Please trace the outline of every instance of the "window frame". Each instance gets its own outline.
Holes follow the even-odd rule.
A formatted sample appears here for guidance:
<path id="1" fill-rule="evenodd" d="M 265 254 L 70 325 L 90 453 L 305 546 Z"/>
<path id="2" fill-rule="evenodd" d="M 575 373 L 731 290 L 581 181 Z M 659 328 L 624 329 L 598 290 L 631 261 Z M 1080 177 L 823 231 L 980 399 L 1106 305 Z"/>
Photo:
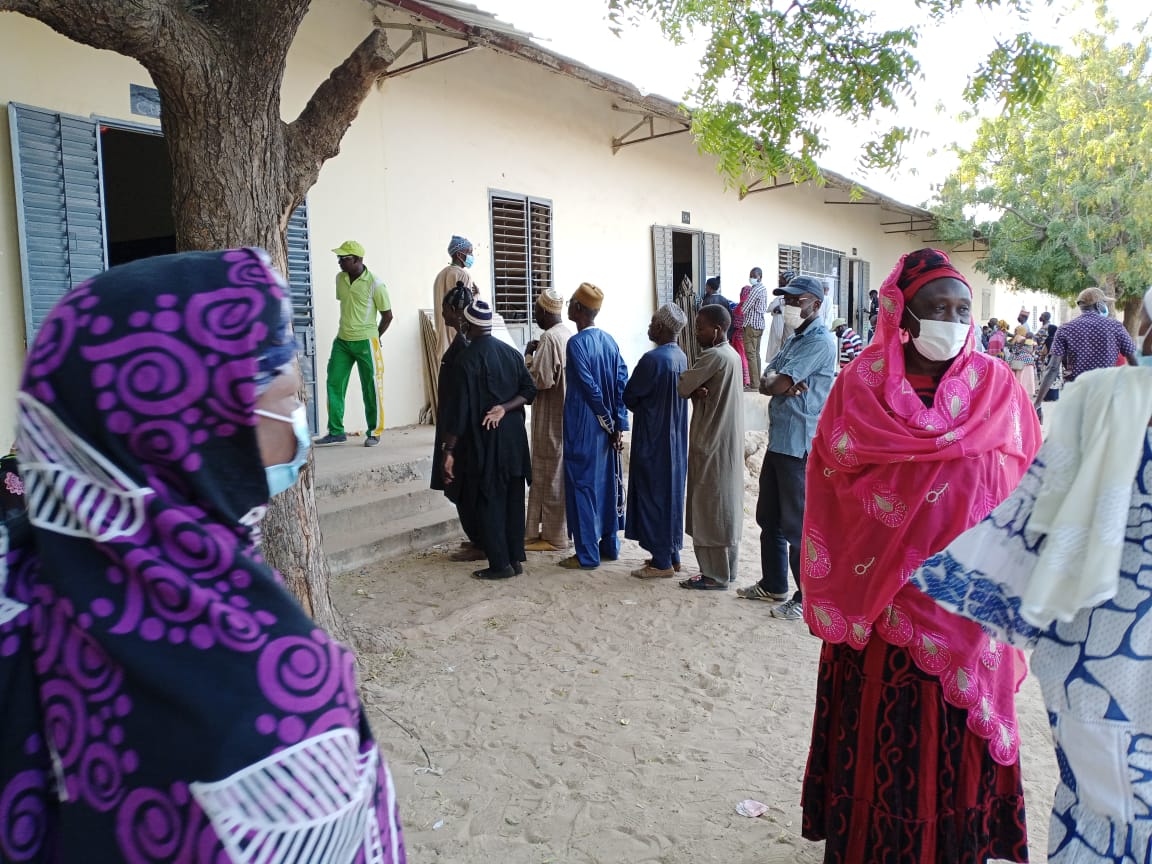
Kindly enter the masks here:
<path id="1" fill-rule="evenodd" d="M 488 189 L 488 208 L 490 237 L 493 309 L 511 325 L 531 326 L 533 304 L 540 291 L 554 286 L 555 260 L 555 207 L 552 199 L 495 189 Z M 497 202 L 520 205 L 523 216 L 522 226 L 523 248 L 522 286 L 505 283 L 508 271 L 516 271 L 518 262 L 502 262 L 502 257 L 512 244 L 505 238 L 498 239 Z M 546 228 L 539 230 L 535 215 L 541 212 L 547 213 Z M 510 295 L 522 294 L 513 300 Z"/>

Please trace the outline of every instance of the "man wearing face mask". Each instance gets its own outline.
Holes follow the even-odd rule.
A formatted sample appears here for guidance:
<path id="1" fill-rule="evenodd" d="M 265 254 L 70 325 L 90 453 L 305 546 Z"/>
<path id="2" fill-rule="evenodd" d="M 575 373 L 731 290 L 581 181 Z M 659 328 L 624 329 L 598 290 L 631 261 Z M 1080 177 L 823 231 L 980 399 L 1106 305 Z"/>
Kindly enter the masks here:
<path id="1" fill-rule="evenodd" d="M 1033 394 L 1035 407 L 1040 408 L 1042 396 L 1046 395 L 1062 364 L 1065 382 L 1071 382 L 1083 373 L 1093 369 L 1110 367 L 1116 364 L 1118 357 L 1124 357 L 1129 365 L 1138 365 L 1135 344 L 1122 323 L 1107 314 L 1106 295 L 1099 287 L 1091 287 L 1081 292 L 1077 299 L 1077 306 L 1081 312 L 1079 316 L 1058 329 L 1049 354 L 1050 361 L 1039 386 L 1037 394 Z"/>
<path id="2" fill-rule="evenodd" d="M 437 320 L 438 346 L 436 356 L 443 356 L 453 338 L 447 326 L 438 313 L 442 307 L 445 297 L 460 283 L 472 291 L 473 296 L 478 296 L 479 292 L 472 279 L 468 270 L 474 262 L 473 245 L 467 238 L 459 235 L 453 235 L 448 245 L 447 250 L 451 260 L 437 275 L 434 280 L 432 308 L 436 314 Z"/>
<path id="3" fill-rule="evenodd" d="M 745 350 L 749 364 L 749 374 L 751 382 L 759 382 L 762 361 L 761 352 L 761 339 L 765 326 L 765 315 L 768 304 L 767 290 L 762 281 L 762 269 L 754 266 L 750 272 L 746 298 L 742 303 L 744 322 L 743 334 Z"/>
<path id="4" fill-rule="evenodd" d="M 386 285 L 363 264 L 365 248 L 357 241 L 347 241 L 334 250 L 340 270 L 336 278 L 336 297 L 340 305 L 339 326 L 327 367 L 327 434 L 314 442 L 318 445 L 343 444 L 346 440 L 344 425 L 344 401 L 353 365 L 358 370 L 367 423 L 365 447 L 377 446 L 384 426 L 383 393 L 383 366 L 380 339 L 392 322 L 393 314 Z"/>
<path id="5" fill-rule="evenodd" d="M 784 298 L 777 295 L 766 307 L 766 319 L 767 335 L 764 340 L 764 358 L 769 360 L 775 356 L 783 346 L 784 342 L 792 335 L 793 329 L 786 324 L 783 314 Z M 788 285 L 797 275 L 792 271 L 782 271 L 778 278 L 778 287 L 782 288 Z M 759 387 L 759 375 L 752 380 L 753 385 Z"/>
<path id="6" fill-rule="evenodd" d="M 784 300 L 781 315 L 794 333 L 770 362 L 760 381 L 760 393 L 773 397 L 769 406 L 769 446 L 761 469 L 756 518 L 761 530 L 761 581 L 736 592 L 742 598 L 777 603 L 771 615 L 786 620 L 800 620 L 803 616 L 800 582 L 800 544 L 805 502 L 805 475 L 809 451 L 820 415 L 832 386 L 837 364 L 837 341 L 822 321 L 820 313 L 824 298 L 823 284 L 812 276 L 798 276 L 773 293 Z M 788 587 L 789 568 L 798 588 L 789 598 Z"/>

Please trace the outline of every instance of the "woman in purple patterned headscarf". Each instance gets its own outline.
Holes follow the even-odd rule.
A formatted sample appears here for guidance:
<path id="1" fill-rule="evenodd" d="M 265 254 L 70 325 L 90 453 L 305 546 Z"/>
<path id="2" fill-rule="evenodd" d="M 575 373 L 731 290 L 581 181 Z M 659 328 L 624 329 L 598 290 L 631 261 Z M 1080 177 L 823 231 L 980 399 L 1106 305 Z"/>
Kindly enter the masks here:
<path id="1" fill-rule="evenodd" d="M 259 529 L 270 495 L 291 484 L 307 453 L 308 431 L 296 393 L 295 347 L 284 283 L 258 250 L 157 257 L 113 269 L 72 291 L 48 316 L 28 356 L 21 392 L 19 450 L 32 539 L 20 545 L 0 530 L 0 853 L 0 861 L 169 862 L 405 862 L 393 788 L 356 696 L 354 656 L 310 621 L 259 553 Z"/>

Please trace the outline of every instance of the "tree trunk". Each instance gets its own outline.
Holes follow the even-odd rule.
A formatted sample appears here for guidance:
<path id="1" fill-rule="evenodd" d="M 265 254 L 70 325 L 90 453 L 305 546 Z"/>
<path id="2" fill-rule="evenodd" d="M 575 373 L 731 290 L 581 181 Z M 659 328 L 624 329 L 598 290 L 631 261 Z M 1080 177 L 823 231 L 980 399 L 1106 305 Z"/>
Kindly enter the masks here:
<path id="1" fill-rule="evenodd" d="M 1143 301 L 1142 296 L 1128 296 L 1120 301 L 1119 305 L 1123 313 L 1123 323 L 1125 327 L 1133 337 L 1134 339 L 1138 336 L 1140 321 L 1140 312 L 1143 306 Z"/>
<path id="2" fill-rule="evenodd" d="M 285 127 L 279 113 L 279 74 L 274 70 L 252 66 L 260 61 L 250 56 L 232 67 L 218 54 L 207 60 L 199 47 L 173 65 L 181 71 L 173 82 L 161 74 L 154 76 L 164 108 L 162 122 L 172 164 L 175 230 L 178 249 L 215 249 L 255 245 L 267 249 L 281 273 L 287 273 L 285 230 L 290 212 L 300 202 L 290 199 L 286 187 Z M 297 485 L 273 499 L 264 522 L 264 552 L 269 562 L 283 575 L 287 586 L 321 627 L 346 642 L 348 633 L 332 604 L 329 593 L 330 571 L 323 547 L 314 491 L 314 460 L 311 455 Z"/>
<path id="3" fill-rule="evenodd" d="M 77 42 L 133 57 L 147 69 L 162 98 L 162 124 L 173 170 L 174 221 L 178 249 L 205 250 L 255 245 L 267 249 L 281 273 L 287 273 L 285 233 L 289 216 L 316 180 L 322 163 L 338 154 L 340 141 L 357 114 L 362 101 L 396 58 L 383 29 L 376 25 L 319 86 L 298 119 L 287 125 L 280 119 L 280 93 L 288 52 L 311 0 L 0 0 L 0 11 L 15 11 L 36 18 Z M 314 492 L 314 464 L 311 456 L 297 486 L 273 499 L 265 524 L 264 553 L 317 623 L 344 641 L 348 631 L 336 617 L 329 595 L 330 570 L 323 552 Z"/>

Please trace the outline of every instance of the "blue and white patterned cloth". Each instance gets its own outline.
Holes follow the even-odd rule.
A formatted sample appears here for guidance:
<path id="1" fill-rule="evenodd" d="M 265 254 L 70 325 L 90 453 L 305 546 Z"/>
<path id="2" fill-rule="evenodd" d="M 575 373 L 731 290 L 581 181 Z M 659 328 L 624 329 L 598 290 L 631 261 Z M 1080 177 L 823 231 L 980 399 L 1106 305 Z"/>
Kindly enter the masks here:
<path id="1" fill-rule="evenodd" d="M 1029 530 L 1029 519 L 1045 469 L 1043 449 L 1014 494 L 965 537 L 967 542 L 930 558 L 911 581 L 947 609 L 982 624 L 995 637 L 1032 650 L 1031 667 L 1041 686 L 1052 727 L 1060 775 L 1049 830 L 1049 861 L 1053 864 L 1152 863 L 1152 430 L 1145 435 L 1143 455 L 1134 483 L 1117 590 L 1113 598 L 1078 613 L 1072 620 L 1037 629 L 1020 616 L 1020 594 L 1035 565 L 1044 537 Z"/>

